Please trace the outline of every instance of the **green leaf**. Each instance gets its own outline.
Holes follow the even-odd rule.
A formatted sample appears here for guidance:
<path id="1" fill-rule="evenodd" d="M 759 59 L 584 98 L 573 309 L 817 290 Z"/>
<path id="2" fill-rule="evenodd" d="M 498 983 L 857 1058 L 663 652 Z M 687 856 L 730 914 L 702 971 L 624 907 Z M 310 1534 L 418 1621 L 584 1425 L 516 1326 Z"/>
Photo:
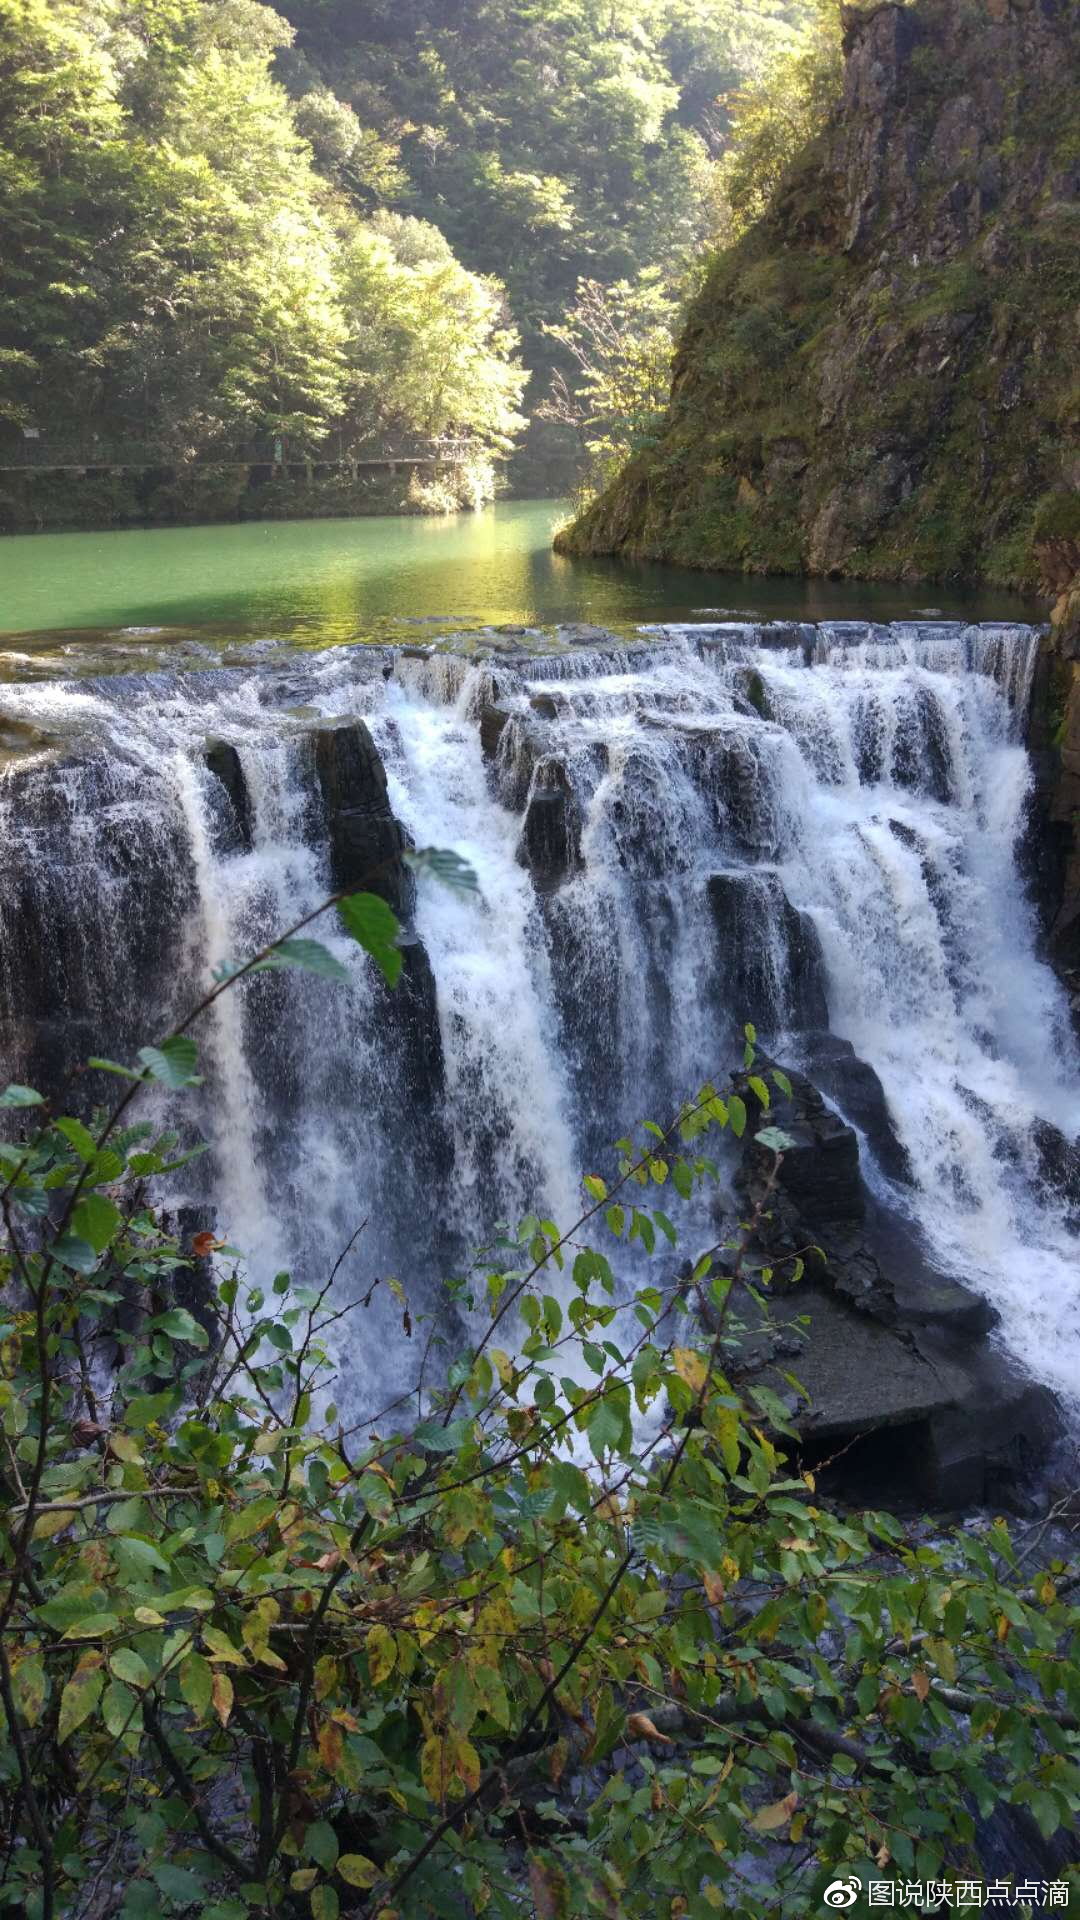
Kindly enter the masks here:
<path id="1" fill-rule="evenodd" d="M 9 1109 L 44 1105 L 43 1097 L 34 1090 L 15 1083 L 8 1085 L 0 1096 L 0 1108 Z"/>
<path id="2" fill-rule="evenodd" d="M 326 1821 L 318 1821 L 309 1826 L 306 1831 L 303 1844 L 305 1853 L 327 1871 L 334 1868 L 338 1858 L 338 1844 L 334 1828 Z"/>
<path id="3" fill-rule="evenodd" d="M 110 1243 L 122 1224 L 122 1216 L 118 1208 L 101 1194 L 89 1193 L 76 1207 L 72 1216 L 72 1231 L 77 1237 L 86 1242 L 100 1255 Z"/>
<path id="4" fill-rule="evenodd" d="M 472 1434 L 472 1421 L 468 1418 L 462 1418 L 444 1427 L 436 1422 L 421 1423 L 414 1431 L 412 1437 L 414 1443 L 428 1452 L 447 1453 L 455 1451 L 469 1440 Z"/>
<path id="5" fill-rule="evenodd" d="M 454 850 L 434 848 L 425 848 L 417 850 L 408 850 L 402 853 L 403 863 L 418 874 L 428 872 L 444 884 L 458 891 L 479 892 L 479 882 L 474 869 Z"/>
<path id="6" fill-rule="evenodd" d="M 149 1329 L 163 1332 L 172 1339 L 183 1341 L 202 1350 L 208 1348 L 209 1340 L 206 1331 L 186 1309 L 175 1307 L 149 1321 Z"/>
<path id="7" fill-rule="evenodd" d="M 128 1578 L 143 1579 L 148 1572 L 155 1571 L 171 1574 L 172 1569 L 157 1547 L 148 1539 L 133 1534 L 118 1534 L 115 1539 L 115 1549 L 119 1559 L 123 1563 L 123 1571 Z"/>
<path id="8" fill-rule="evenodd" d="M 737 1095 L 732 1094 L 728 1101 L 728 1105 L 731 1129 L 737 1138 L 741 1138 L 744 1134 L 746 1123 L 746 1110 L 744 1102 Z"/>
<path id="9" fill-rule="evenodd" d="M 337 1893 L 329 1884 L 321 1884 L 313 1889 L 310 1897 L 313 1920 L 338 1920 L 340 1908 Z"/>
<path id="10" fill-rule="evenodd" d="M 163 1895 L 168 1899 L 179 1904 L 186 1905 L 203 1895 L 206 1889 L 203 1881 L 189 1869 L 177 1865 L 171 1862 L 159 1862 L 150 1868 L 151 1875 Z"/>
<path id="11" fill-rule="evenodd" d="M 280 1502 L 276 1496 L 267 1496 L 240 1507 L 228 1520 L 225 1531 L 227 1543 L 231 1545 L 250 1537 L 263 1529 L 279 1510 Z"/>
<path id="12" fill-rule="evenodd" d="M 791 1135 L 779 1128 L 771 1126 L 761 1130 L 755 1137 L 757 1142 L 774 1152 L 782 1153 L 794 1147 L 798 1144 Z"/>
<path id="13" fill-rule="evenodd" d="M 89 1274 L 96 1270 L 99 1257 L 94 1247 L 87 1241 L 72 1233 L 64 1233 L 54 1241 L 52 1249 L 53 1255 L 60 1264 L 69 1269 L 84 1274 Z"/>
<path id="14" fill-rule="evenodd" d="M 591 1449 L 599 1462 L 605 1451 L 617 1449 L 622 1440 L 624 1425 L 623 1417 L 613 1403 L 613 1396 L 607 1396 L 598 1402 L 588 1422 L 587 1430 Z"/>
<path id="15" fill-rule="evenodd" d="M 125 1410 L 126 1424 L 136 1430 L 144 1429 L 153 1422 L 158 1422 L 169 1417 L 179 1404 L 180 1394 L 176 1389 L 169 1389 L 159 1393 L 136 1396 L 129 1402 Z"/>
<path id="16" fill-rule="evenodd" d="M 164 1041 L 160 1047 L 145 1047 L 139 1050 L 138 1057 L 150 1079 L 174 1089 L 202 1085 L 201 1078 L 194 1073 L 198 1057 L 195 1042 L 185 1035 L 175 1035 Z"/>
<path id="17" fill-rule="evenodd" d="M 347 970 L 323 943 L 307 938 L 291 938 L 280 941 L 267 956 L 253 971 L 272 969 L 303 969 L 324 978 L 347 982 L 350 977 Z"/>
<path id="18" fill-rule="evenodd" d="M 397 918 L 387 903 L 378 895 L 363 892 L 347 896 L 339 904 L 339 917 L 346 930 L 371 957 L 391 987 L 397 984 L 403 965 L 403 957 L 398 943 L 401 931 Z"/>
<path id="19" fill-rule="evenodd" d="M 149 1668 L 143 1659 L 132 1647 L 120 1647 L 110 1657 L 110 1669 L 115 1677 L 142 1692 L 151 1684 L 152 1676 Z"/>
<path id="20" fill-rule="evenodd" d="M 187 1656 L 180 1666 L 179 1681 L 181 1696 L 199 1719 L 205 1719 L 209 1712 L 212 1695 L 212 1668 L 201 1654 L 194 1652 Z"/>
<path id="21" fill-rule="evenodd" d="M 98 1144 L 83 1123 L 72 1117 L 62 1117 L 55 1122 L 56 1129 L 69 1143 L 84 1162 L 91 1162 L 95 1157 L 98 1150 Z"/>
<path id="22" fill-rule="evenodd" d="M 137 1698 L 128 1688 L 118 1681 L 112 1679 L 105 1691 L 102 1703 L 102 1715 L 107 1731 L 115 1738 L 120 1738 L 131 1728 L 137 1726 Z"/>

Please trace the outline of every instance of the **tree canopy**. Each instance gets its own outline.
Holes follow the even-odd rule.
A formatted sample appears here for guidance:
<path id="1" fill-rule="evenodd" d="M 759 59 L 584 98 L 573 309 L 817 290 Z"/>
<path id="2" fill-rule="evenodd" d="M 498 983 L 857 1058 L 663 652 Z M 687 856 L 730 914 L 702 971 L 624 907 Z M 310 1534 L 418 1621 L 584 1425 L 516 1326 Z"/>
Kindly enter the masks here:
<path id="1" fill-rule="evenodd" d="M 504 445 L 518 424 L 516 341 L 499 284 L 463 268 L 439 233 L 417 219 L 363 219 L 334 173 L 363 163 L 372 146 L 348 109 L 325 93 L 294 108 L 272 65 L 292 36 L 286 21 L 252 0 L 1 0 L 0 113 L 6 240 L 0 280 L 0 418 L 65 434 L 137 438 L 177 449 L 212 449 L 263 431 L 287 433 L 299 447 L 317 447 L 332 426 L 356 439 L 378 433 L 463 434 L 483 445 Z"/>
<path id="2" fill-rule="evenodd" d="M 298 449 L 315 450 L 333 428 L 350 441 L 389 434 L 453 435 L 504 452 L 522 426 L 519 336 L 535 413 L 556 373 L 573 376 L 575 312 L 612 287 L 631 356 L 656 369 L 655 299 L 673 316 L 683 282 L 717 224 L 718 167 L 756 85 L 769 91 L 798 48 L 810 0 L 483 0 L 479 3 L 286 0 L 279 12 L 257 0 L 0 0 L 0 174 L 5 206 L 5 249 L 0 265 L 0 426 L 208 452 L 261 433 L 287 434 Z"/>

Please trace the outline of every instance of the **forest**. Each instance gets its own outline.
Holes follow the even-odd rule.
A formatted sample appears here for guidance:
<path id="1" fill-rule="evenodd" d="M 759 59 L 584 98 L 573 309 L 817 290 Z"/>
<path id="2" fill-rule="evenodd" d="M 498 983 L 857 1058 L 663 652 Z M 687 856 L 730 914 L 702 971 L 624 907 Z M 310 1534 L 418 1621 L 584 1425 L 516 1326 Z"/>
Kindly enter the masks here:
<path id="1" fill-rule="evenodd" d="M 579 400 L 574 346 L 592 356 L 614 319 L 625 345 L 592 375 L 626 382 L 643 363 L 649 404 L 666 381 L 674 312 L 721 213 L 721 179 L 738 93 L 778 61 L 804 58 L 809 5 L 651 0 L 649 6 L 491 3 L 478 7 L 296 3 L 279 11 L 252 0 L 3 0 L 0 98 L 5 244 L 0 270 L 0 436 L 26 430 L 79 449 L 139 442 L 165 456 L 212 455 L 267 435 L 284 435 L 295 455 L 424 439 L 464 441 L 472 456 L 462 493 L 490 493 L 493 457 L 504 460 L 532 419 L 524 490 L 557 490 L 573 476 L 585 417 L 622 411 L 620 389 Z M 557 408 L 550 387 L 557 372 L 565 404 Z"/>

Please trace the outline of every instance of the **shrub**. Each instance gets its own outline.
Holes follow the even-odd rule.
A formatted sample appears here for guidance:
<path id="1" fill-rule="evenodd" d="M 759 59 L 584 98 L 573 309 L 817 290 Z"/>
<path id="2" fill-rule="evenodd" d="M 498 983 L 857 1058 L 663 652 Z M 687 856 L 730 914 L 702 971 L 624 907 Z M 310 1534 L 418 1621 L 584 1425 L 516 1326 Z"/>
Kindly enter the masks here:
<path id="1" fill-rule="evenodd" d="M 1048 1836 L 1078 1809 L 1075 1574 L 1024 1571 L 1004 1524 L 931 1538 L 884 1515 L 834 1513 L 783 1456 L 793 1431 L 779 1395 L 736 1380 L 732 1291 L 750 1278 L 763 1298 L 797 1273 L 750 1272 L 748 1250 L 788 1143 L 768 1114 L 780 1070 L 756 1071 L 752 1028 L 738 1092 L 706 1084 L 672 1122 L 618 1142 L 613 1170 L 586 1176 L 575 1224 L 528 1218 L 482 1254 L 456 1292 L 480 1330 L 425 1399 L 416 1391 L 353 1429 L 328 1400 L 329 1336 L 348 1312 L 330 1286 L 247 1285 L 238 1252 L 204 1234 L 191 1251 L 214 1262 L 215 1283 L 195 1312 L 175 1303 L 174 1275 L 186 1262 L 146 1193 L 186 1159 L 133 1112 L 145 1089 L 194 1085 L 199 1058 L 188 1030 L 217 997 L 268 965 L 343 971 L 306 927 L 221 976 L 185 1025 L 128 1065 L 90 1063 L 119 1077 L 120 1098 L 88 1125 L 11 1086 L 0 1102 L 28 1131 L 0 1149 L 4 1295 L 0 1390 L 4 1564 L 0 1582 L 0 1791 L 8 1840 L 0 1897 L 32 1920 L 104 1914 L 243 1920 L 250 1914 L 630 1916 L 817 1913 L 832 1878 L 968 1879 L 979 1868 L 975 1818 L 1003 1802 L 1027 1808 Z M 754 1216 L 723 1245 L 675 1272 L 669 1213 L 716 1179 L 711 1140 L 751 1129 L 770 1174 Z M 363 893 L 330 902 L 392 985 L 400 971 L 396 923 L 383 901 Z M 656 1269 L 620 1307 L 611 1253 L 629 1245 Z M 426 853 L 411 860 L 466 883 L 449 856 Z"/>

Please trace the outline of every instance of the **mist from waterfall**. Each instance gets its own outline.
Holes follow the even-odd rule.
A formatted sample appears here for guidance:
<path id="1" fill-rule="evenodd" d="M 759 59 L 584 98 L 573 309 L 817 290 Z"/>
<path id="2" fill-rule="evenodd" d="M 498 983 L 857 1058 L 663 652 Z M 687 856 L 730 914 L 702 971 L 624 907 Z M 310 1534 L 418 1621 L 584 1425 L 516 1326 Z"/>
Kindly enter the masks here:
<path id="1" fill-rule="evenodd" d="M 911 622 L 764 628 L 750 623 L 655 629 L 635 644 L 472 661 L 443 652 L 338 648 L 280 665 L 8 687 L 4 709 L 50 742 L 0 777 L 6 860 L 0 883 L 0 1020 L 9 1078 L 86 1051 L 131 1052 L 197 997 L 212 968 L 249 953 L 333 890 L 328 825 L 312 744 L 319 731 L 366 721 L 386 771 L 392 810 L 415 845 L 451 846 L 477 870 L 478 899 L 420 880 L 413 932 L 431 963 L 439 1034 L 424 1077 L 408 1066 L 393 1001 L 329 915 L 316 931 L 350 970 L 350 987 L 285 973 L 261 977 L 219 1000 L 199 1034 L 207 1083 L 198 1116 L 212 1149 L 189 1189 L 264 1280 L 284 1265 L 317 1280 L 366 1221 L 341 1283 L 393 1273 L 429 1309 L 445 1264 L 527 1210 L 572 1220 L 580 1178 L 617 1135 L 644 1118 L 664 1119 L 701 1080 L 736 1063 L 742 1022 L 754 1019 L 775 1058 L 798 1064 L 825 1022 L 876 1070 L 915 1179 L 899 1188 L 865 1155 L 870 1183 L 912 1219 L 936 1263 L 983 1292 L 1002 1314 L 1001 1337 L 1035 1377 L 1080 1400 L 1080 1283 L 1076 1221 L 1047 1178 L 1046 1133 L 1080 1134 L 1077 1058 L 1062 995 L 1041 960 L 1017 859 L 1032 775 L 1022 739 L 1038 637 L 1031 628 Z M 395 1312 L 377 1304 L 348 1366 L 355 1397 L 373 1407 L 395 1383 Z M 539 794 L 555 795 L 571 854 L 554 874 L 523 860 L 523 826 Z M 250 830 L 238 837 L 205 750 L 208 738 L 234 748 L 246 790 Z M 820 956 L 820 987 L 796 963 L 799 928 Z"/>

